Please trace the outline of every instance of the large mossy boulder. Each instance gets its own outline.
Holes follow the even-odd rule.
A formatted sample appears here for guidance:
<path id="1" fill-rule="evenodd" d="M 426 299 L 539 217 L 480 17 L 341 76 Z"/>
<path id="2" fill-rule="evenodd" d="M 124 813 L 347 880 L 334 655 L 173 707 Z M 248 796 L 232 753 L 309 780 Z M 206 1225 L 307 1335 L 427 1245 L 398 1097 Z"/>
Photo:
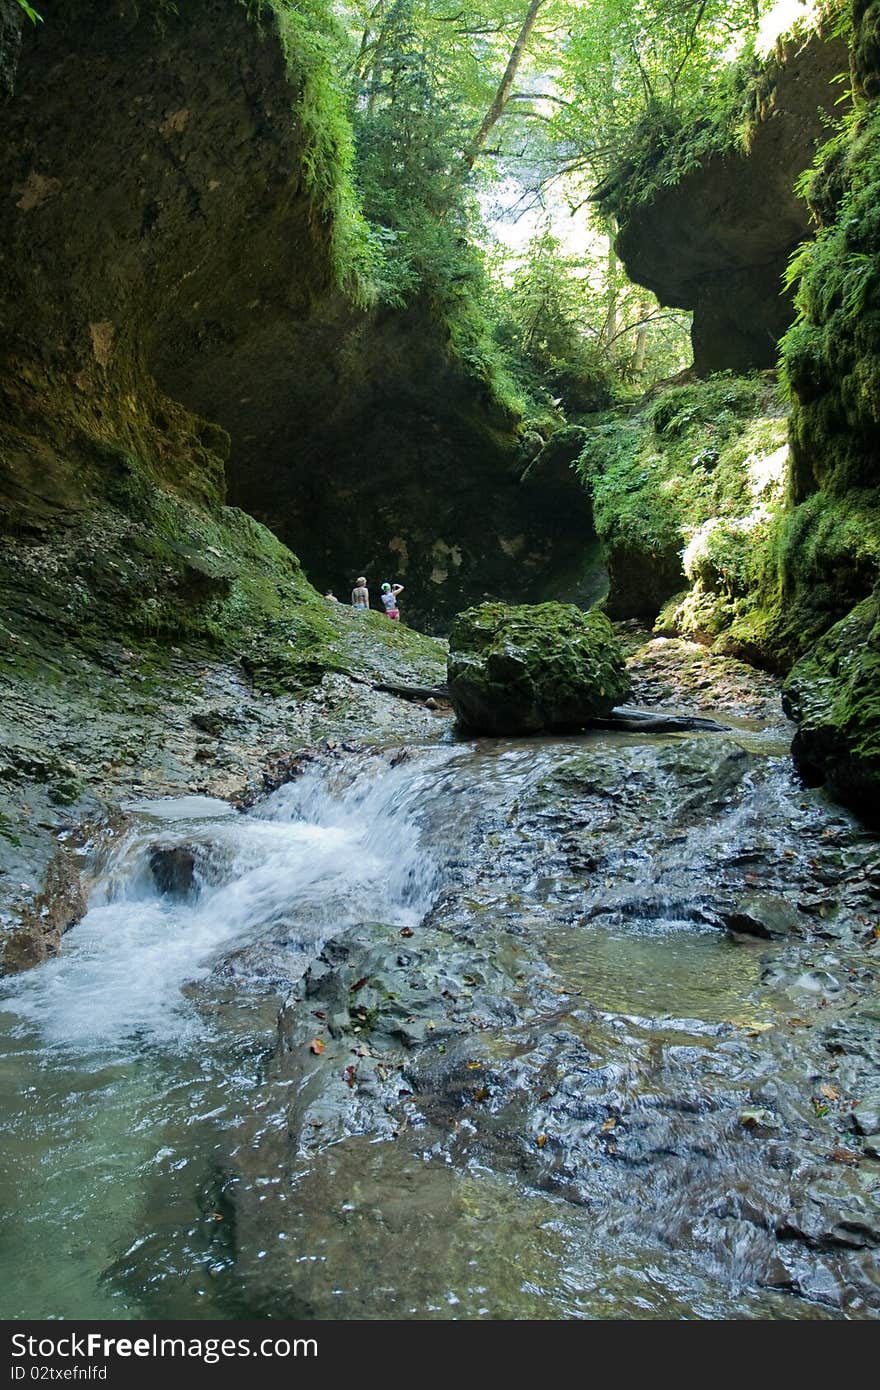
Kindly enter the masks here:
<path id="1" fill-rule="evenodd" d="M 791 751 L 805 779 L 812 783 L 824 782 L 834 797 L 875 818 L 880 799 L 880 589 L 827 632 L 793 668 L 782 691 L 785 710 L 799 725 Z"/>
<path id="2" fill-rule="evenodd" d="M 470 732 L 504 735 L 579 728 L 605 715 L 631 691 L 623 656 L 609 620 L 599 611 L 584 612 L 572 605 L 553 603 L 513 606 L 500 603 L 485 603 L 459 614 L 451 630 L 448 664 L 449 691 L 460 725 Z"/>

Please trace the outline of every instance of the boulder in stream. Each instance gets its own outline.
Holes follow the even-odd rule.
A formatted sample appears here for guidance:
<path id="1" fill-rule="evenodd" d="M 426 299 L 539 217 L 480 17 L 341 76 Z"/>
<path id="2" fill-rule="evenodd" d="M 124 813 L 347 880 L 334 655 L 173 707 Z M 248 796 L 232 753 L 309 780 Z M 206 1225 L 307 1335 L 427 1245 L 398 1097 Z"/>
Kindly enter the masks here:
<path id="1" fill-rule="evenodd" d="M 797 910 L 784 897 L 768 894 L 742 894 L 734 909 L 722 910 L 719 915 L 727 928 L 735 936 L 748 936 L 766 940 L 782 939 L 792 935 L 802 935 L 801 921 Z"/>
<path id="2" fill-rule="evenodd" d="M 182 899 L 195 897 L 199 891 L 195 875 L 196 853 L 192 846 L 165 846 L 157 845 L 151 849 L 149 862 L 151 872 L 158 891 L 164 895 Z"/>
<path id="3" fill-rule="evenodd" d="M 512 606 L 492 601 L 469 609 L 457 616 L 450 635 L 447 682 L 459 724 L 470 732 L 504 735 L 579 728 L 609 714 L 613 707 L 629 694 L 630 684 L 621 650 L 608 619 L 596 610 L 585 612 L 572 605 L 554 603 Z"/>

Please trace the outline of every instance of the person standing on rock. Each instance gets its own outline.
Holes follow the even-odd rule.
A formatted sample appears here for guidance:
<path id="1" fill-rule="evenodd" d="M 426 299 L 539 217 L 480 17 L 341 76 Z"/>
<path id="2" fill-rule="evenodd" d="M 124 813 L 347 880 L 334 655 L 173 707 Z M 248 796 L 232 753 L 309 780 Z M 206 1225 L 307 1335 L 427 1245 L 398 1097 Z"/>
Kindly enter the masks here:
<path id="1" fill-rule="evenodd" d="M 384 582 L 381 587 L 381 600 L 387 616 L 394 621 L 400 621 L 400 614 L 397 602 L 397 595 L 403 591 L 404 586 L 398 583 Z"/>
<path id="2" fill-rule="evenodd" d="M 351 600 L 352 607 L 355 612 L 366 612 L 369 608 L 370 604 L 366 578 L 362 576 L 357 578 L 355 585 L 352 591 Z"/>

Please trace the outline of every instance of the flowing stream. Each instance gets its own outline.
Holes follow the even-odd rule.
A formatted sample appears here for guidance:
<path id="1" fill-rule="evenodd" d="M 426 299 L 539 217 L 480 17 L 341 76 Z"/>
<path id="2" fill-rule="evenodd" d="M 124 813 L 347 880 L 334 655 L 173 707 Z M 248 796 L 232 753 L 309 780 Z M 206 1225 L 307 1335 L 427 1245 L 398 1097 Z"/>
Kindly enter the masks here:
<path id="1" fill-rule="evenodd" d="M 0 1085 L 7 1122 L 0 1175 L 3 1318 L 442 1317 L 869 1317 L 878 1314 L 876 1160 L 826 1158 L 849 1134 L 845 1104 L 865 1093 L 860 1029 L 877 1017 L 873 959 L 864 944 L 878 846 L 854 821 L 796 783 L 778 733 L 743 726 L 732 736 L 648 737 L 613 735 L 329 753 L 246 814 L 198 796 L 131 805 L 128 828 L 100 851 L 88 915 L 64 939 L 59 957 L 0 986 Z M 723 923 L 744 904 L 758 920 L 791 915 L 787 939 L 733 937 Z"/>

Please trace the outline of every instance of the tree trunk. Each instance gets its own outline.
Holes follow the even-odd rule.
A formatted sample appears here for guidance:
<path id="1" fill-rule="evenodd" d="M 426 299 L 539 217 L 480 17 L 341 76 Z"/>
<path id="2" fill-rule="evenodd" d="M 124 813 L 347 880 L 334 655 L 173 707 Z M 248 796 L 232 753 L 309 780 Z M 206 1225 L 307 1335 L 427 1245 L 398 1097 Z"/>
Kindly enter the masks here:
<path id="1" fill-rule="evenodd" d="M 614 233 L 612 228 L 609 233 L 609 241 L 606 264 L 606 313 L 601 334 L 601 341 L 604 346 L 609 346 L 618 334 L 617 271 L 618 266 L 613 237 Z"/>
<path id="2" fill-rule="evenodd" d="M 633 372 L 636 377 L 640 376 L 645 370 L 647 346 L 648 328 L 647 322 L 643 320 L 638 326 L 633 364 Z M 643 303 L 641 307 L 641 312 L 644 316 L 650 312 L 650 307 Z"/>
<path id="3" fill-rule="evenodd" d="M 506 69 L 491 105 L 469 149 L 463 157 L 467 170 L 471 170 L 480 151 L 484 148 L 489 134 L 503 113 L 508 103 L 514 82 L 537 18 L 538 12 L 546 0 L 531 0 L 529 7 L 509 59 Z"/>

